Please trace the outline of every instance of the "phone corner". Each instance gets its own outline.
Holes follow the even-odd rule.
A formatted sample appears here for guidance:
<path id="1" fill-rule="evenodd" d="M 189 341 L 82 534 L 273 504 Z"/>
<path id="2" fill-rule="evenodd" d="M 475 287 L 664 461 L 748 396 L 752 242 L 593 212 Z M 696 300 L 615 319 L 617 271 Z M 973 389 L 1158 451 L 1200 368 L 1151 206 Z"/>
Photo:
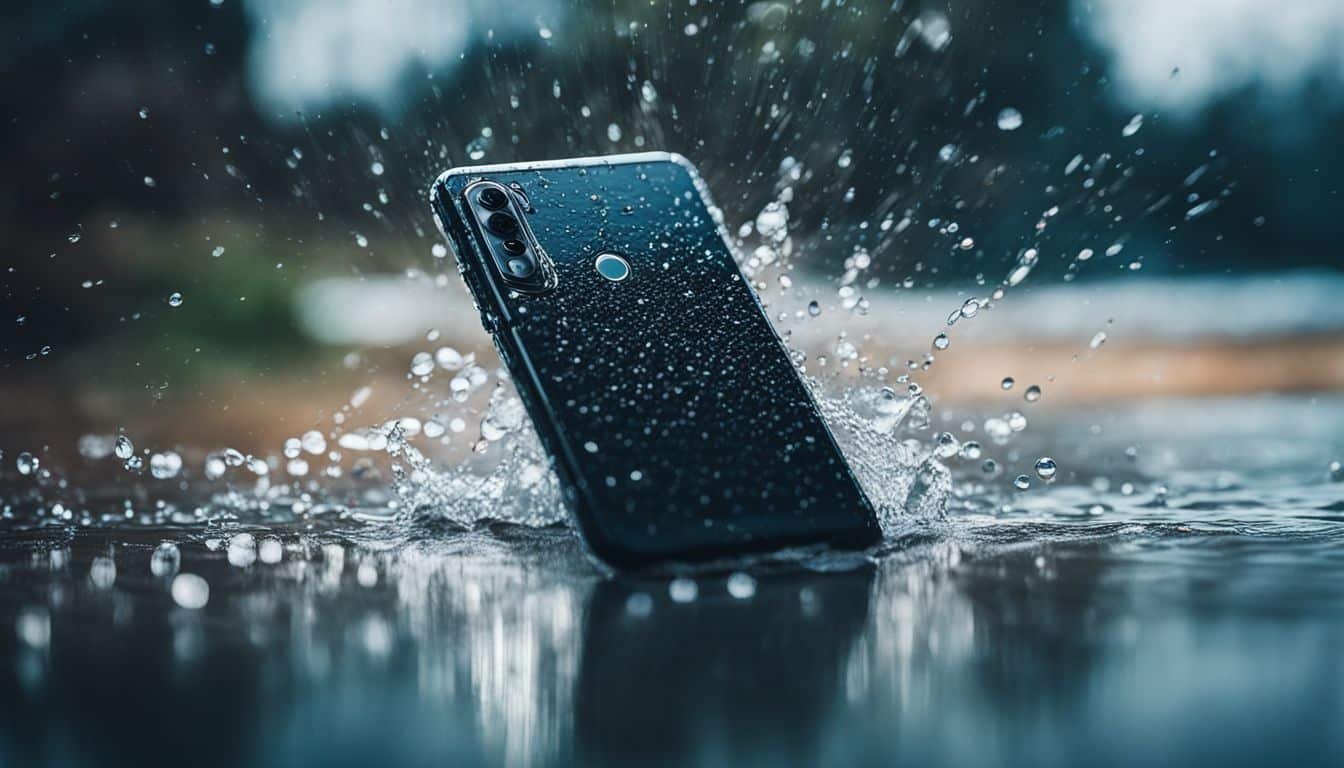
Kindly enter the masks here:
<path id="1" fill-rule="evenodd" d="M 698 174 L 696 167 L 688 158 L 679 152 L 672 151 L 668 151 L 663 153 L 667 162 L 669 162 L 679 166 L 693 174 Z"/>
<path id="2" fill-rule="evenodd" d="M 454 193 L 453 184 L 464 176 L 461 168 L 449 168 L 438 174 L 430 184 L 427 190 L 427 197 L 431 203 L 446 203 L 448 197 Z"/>

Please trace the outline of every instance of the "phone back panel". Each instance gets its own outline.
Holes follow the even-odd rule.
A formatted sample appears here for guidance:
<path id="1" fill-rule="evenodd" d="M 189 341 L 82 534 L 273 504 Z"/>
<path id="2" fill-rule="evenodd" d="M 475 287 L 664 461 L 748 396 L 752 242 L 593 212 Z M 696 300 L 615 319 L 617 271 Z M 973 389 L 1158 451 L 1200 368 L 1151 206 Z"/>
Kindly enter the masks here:
<path id="1" fill-rule="evenodd" d="M 597 555 L 617 565 L 635 565 L 664 559 L 698 559 L 800 543 L 866 544 L 878 536 L 875 517 L 785 350 L 725 244 L 693 170 L 677 156 L 653 153 L 606 160 L 543 165 L 528 169 L 506 166 L 449 172 L 435 184 L 435 209 L 456 247 L 464 273 L 565 486 L 581 529 Z M 527 219 L 538 243 L 554 265 L 557 287 L 538 296 L 506 291 L 483 252 L 480 230 L 462 202 L 462 189 L 483 177 L 520 188 L 532 204 Z M 595 260 L 602 253 L 617 253 L 631 265 L 628 278 L 614 282 L 596 271 Z"/>

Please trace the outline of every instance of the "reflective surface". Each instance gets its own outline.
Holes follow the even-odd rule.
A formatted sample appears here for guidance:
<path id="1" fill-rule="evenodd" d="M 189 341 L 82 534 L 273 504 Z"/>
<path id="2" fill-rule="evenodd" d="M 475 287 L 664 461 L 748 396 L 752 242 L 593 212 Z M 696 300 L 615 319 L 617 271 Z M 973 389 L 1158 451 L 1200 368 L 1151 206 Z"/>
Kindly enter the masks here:
<path id="1" fill-rule="evenodd" d="M 5 765 L 187 763 L 241 765 L 472 764 L 878 765 L 1339 764 L 1344 669 L 1338 662 L 1344 628 L 1344 484 L 1332 482 L 1328 464 L 1342 449 L 1344 410 L 1337 401 L 1207 401 L 1199 410 L 1176 404 L 1112 412 L 1074 411 L 1038 431 L 1060 449 L 1069 434 L 1088 434 L 1076 452 L 1060 452 L 1056 484 L 1003 500 L 962 492 L 947 522 L 922 526 L 868 559 L 780 562 L 728 572 L 636 579 L 606 576 L 591 567 L 567 528 L 488 525 L 469 530 L 423 522 L 406 527 L 319 515 L 267 526 L 231 524 L 172 529 L 7 527 L 0 544 L 0 757 Z M 181 574 L 201 575 L 209 587 L 205 607 L 192 611 L 190 582 L 172 586 L 172 558 L 153 553 L 162 540 L 178 542 Z M 1117 462 L 1108 459 L 1142 433 L 1157 435 Z"/>

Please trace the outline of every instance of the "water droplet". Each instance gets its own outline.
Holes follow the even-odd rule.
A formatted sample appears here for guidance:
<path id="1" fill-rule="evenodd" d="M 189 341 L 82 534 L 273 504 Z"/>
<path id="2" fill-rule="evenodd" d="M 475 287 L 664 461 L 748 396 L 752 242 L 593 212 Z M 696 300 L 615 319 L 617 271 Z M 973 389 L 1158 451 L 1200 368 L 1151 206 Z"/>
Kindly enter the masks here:
<path id="1" fill-rule="evenodd" d="M 218 258 L 225 254 L 226 249 L 222 246 L 215 246 L 211 252 L 211 257 Z"/>
<path id="2" fill-rule="evenodd" d="M 419 352 L 414 355 L 412 361 L 410 369 L 411 374 L 418 377 L 428 376 L 433 372 L 435 365 L 435 361 L 434 356 L 427 352 Z"/>
<path id="3" fill-rule="evenodd" d="M 180 455 L 171 451 L 152 454 L 150 461 L 151 475 L 157 479 L 170 479 L 177 476 L 182 468 L 183 462 Z"/>
<path id="4" fill-rule="evenodd" d="M 1096 349 L 1103 345 L 1107 340 L 1107 334 L 1103 331 L 1098 331 L 1092 338 L 1089 343 L 1089 348 Z"/>
<path id="5" fill-rule="evenodd" d="M 1188 209 L 1185 214 L 1185 219 L 1188 221 L 1198 218 L 1208 213 L 1220 205 L 1219 199 L 1210 199 L 1196 205 Z"/>
<path id="6" fill-rule="evenodd" d="M 450 371 L 456 371 L 462 369 L 467 361 L 465 357 L 453 347 L 444 346 L 435 351 L 434 359 L 440 368 Z"/>
<path id="7" fill-rule="evenodd" d="M 731 596 L 737 599 L 749 599 L 754 596 L 756 589 L 756 580 L 751 576 L 742 572 L 735 572 L 728 577 L 726 585 L 727 590 Z"/>
<path id="8" fill-rule="evenodd" d="M 40 465 L 40 460 L 34 456 L 29 452 L 25 451 L 18 454 L 16 461 L 17 469 L 21 475 L 30 475 L 37 471 Z"/>
<path id="9" fill-rule="evenodd" d="M 1042 457 L 1036 461 L 1035 466 L 1036 475 L 1044 480 L 1048 480 L 1054 477 L 1057 471 L 1056 461 L 1049 457 Z"/>
<path id="10" fill-rule="evenodd" d="M 1143 114 L 1134 114 L 1122 130 L 1122 137 L 1130 137 L 1136 134 L 1143 126 L 1144 118 Z"/>
<path id="11" fill-rule="evenodd" d="M 1027 423 L 1026 417 L 1020 412 L 1015 411 L 1008 415 L 1006 421 L 1012 432 L 1019 432 L 1025 430 Z"/>
<path id="12" fill-rule="evenodd" d="M 110 557 L 100 556 L 94 558 L 91 564 L 89 574 L 90 580 L 95 588 L 102 589 L 108 589 L 114 585 L 117 575 L 117 570 L 114 560 Z"/>
<path id="13" fill-rule="evenodd" d="M 439 259 L 445 258 L 448 254 L 447 248 L 442 243 L 435 243 L 431 248 L 431 253 L 434 258 Z"/>
<path id="14" fill-rule="evenodd" d="M 180 568 L 181 556 L 179 548 L 173 542 L 162 542 L 156 547 L 151 556 L 150 565 L 151 573 L 157 577 L 164 578 L 175 575 Z"/>
<path id="15" fill-rule="evenodd" d="M 808 303 L 807 310 L 808 314 L 813 317 L 819 316 L 821 309 L 817 301 L 813 300 Z"/>
<path id="16" fill-rule="evenodd" d="M 955 436 L 948 432 L 942 432 L 936 436 L 935 453 L 942 458 L 950 458 L 958 454 L 960 449 L 959 443 Z"/>
<path id="17" fill-rule="evenodd" d="M 934 338 L 932 343 L 933 347 L 939 350 L 946 350 L 950 345 L 950 340 L 946 333 L 939 333 Z"/>
<path id="18" fill-rule="evenodd" d="M 239 533 L 230 537 L 226 554 L 229 563 L 236 567 L 245 568 L 250 566 L 257 560 L 256 541 L 251 533 Z"/>
<path id="19" fill-rule="evenodd" d="M 698 586 L 696 582 L 688 578 L 683 577 L 674 579 L 669 583 L 668 590 L 669 596 L 673 602 L 684 604 L 693 602 L 697 599 L 698 593 Z"/>
<path id="20" fill-rule="evenodd" d="M 176 576 L 173 580 L 170 591 L 174 602 L 180 607 L 191 610 L 199 610 L 207 604 L 209 597 L 209 584 L 205 579 L 194 574 L 183 573 Z"/>
<path id="21" fill-rule="evenodd" d="M 1329 475 L 1332 482 L 1344 482 L 1344 465 L 1339 461 L 1332 461 L 1329 466 Z"/>
<path id="22" fill-rule="evenodd" d="M 131 440 L 125 434 L 117 436 L 114 447 L 114 455 L 118 458 L 123 460 L 130 459 L 134 453 L 134 446 Z"/>
<path id="23" fill-rule="evenodd" d="M 1017 475 L 1013 481 L 1014 488 L 1025 491 L 1029 489 L 1031 481 L 1029 477 L 1025 474 Z"/>
<path id="24" fill-rule="evenodd" d="M 789 208 L 777 200 L 771 200 L 761 211 L 755 219 L 755 226 L 761 237 L 777 243 L 784 242 L 785 237 L 789 237 Z"/>
<path id="25" fill-rule="evenodd" d="M 975 317 L 978 313 L 981 307 L 980 301 L 975 298 L 968 298 L 963 304 L 959 311 L 960 316 L 967 319 Z"/>
<path id="26" fill-rule="evenodd" d="M 1011 107 L 1006 107 L 999 112 L 997 118 L 997 125 L 1000 130 L 1007 131 L 1012 131 L 1021 127 L 1023 123 L 1023 117 L 1018 109 Z"/>
<path id="27" fill-rule="evenodd" d="M 966 237 L 961 240 L 958 247 L 962 250 L 970 250 L 974 248 L 975 242 L 973 238 L 969 237 Z"/>
<path id="28" fill-rule="evenodd" d="M 313 455 L 320 455 L 326 450 L 327 446 L 326 440 L 323 434 L 317 430 L 309 430 L 302 435 L 300 439 L 300 447 L 305 451 Z"/>
<path id="29" fill-rule="evenodd" d="M 1011 377 L 1004 377 L 1001 382 L 1001 388 L 1005 391 L 1011 390 L 1015 384 L 1015 380 Z"/>
<path id="30" fill-rule="evenodd" d="M 378 571 L 374 564 L 369 562 L 362 562 L 359 566 L 356 572 L 356 580 L 363 588 L 371 588 L 377 585 L 378 579 Z"/>
<path id="31" fill-rule="evenodd" d="M 1043 392 L 1040 387 L 1036 385 L 1029 386 L 1024 394 L 1024 401 L 1033 403 L 1039 401 Z"/>
<path id="32" fill-rule="evenodd" d="M 1033 247 L 1024 251 L 1018 262 L 1005 281 L 1009 287 L 1017 286 L 1027 277 L 1038 262 L 1039 258 L 1038 253 Z"/>
<path id="33" fill-rule="evenodd" d="M 269 537 L 262 540 L 258 548 L 258 558 L 262 563 L 269 564 L 275 564 L 280 562 L 283 558 L 283 543 L 278 539 L 273 537 Z"/>
<path id="34" fill-rule="evenodd" d="M 148 119 L 150 112 L 147 107 L 141 107 L 138 111 L 139 118 L 143 120 Z"/>
<path id="35" fill-rule="evenodd" d="M 588 441 L 584 443 L 585 450 L 589 453 L 597 453 L 599 449 L 598 445 L 592 441 Z"/>
<path id="36" fill-rule="evenodd" d="M 182 305 L 183 301 L 183 295 L 179 292 L 174 292 L 168 296 L 167 303 L 172 307 L 178 307 Z"/>
<path id="37" fill-rule="evenodd" d="M 357 245 L 361 248 L 367 248 L 369 242 L 366 236 L 357 232 L 355 236 L 355 241 Z"/>
<path id="38" fill-rule="evenodd" d="M 385 168 L 381 162 L 376 161 L 371 164 L 370 169 L 371 173 L 376 176 L 380 176 L 384 174 Z"/>
<path id="39" fill-rule="evenodd" d="M 651 596 L 644 592 L 636 592 L 628 596 L 625 605 L 625 610 L 628 615 L 633 618 L 640 619 L 648 617 L 652 613 L 654 606 L 653 600 Z"/>
<path id="40" fill-rule="evenodd" d="M 607 128 L 607 136 L 610 142 L 620 142 L 622 135 L 621 127 L 615 123 L 610 123 Z"/>
<path id="41" fill-rule="evenodd" d="M 204 473 L 206 478 L 210 480 L 216 480 L 223 476 L 227 470 L 227 464 L 221 455 L 217 454 L 212 454 L 206 457 L 204 468 Z"/>
<path id="42" fill-rule="evenodd" d="M 480 136 L 470 141 L 465 147 L 465 151 L 469 159 L 474 161 L 483 159 L 490 148 L 493 142 L 490 137 Z"/>
<path id="43" fill-rule="evenodd" d="M 982 449 L 980 443 L 973 441 L 968 441 L 963 443 L 960 449 L 959 454 L 962 459 L 969 460 L 976 460 L 980 458 L 982 454 Z"/>

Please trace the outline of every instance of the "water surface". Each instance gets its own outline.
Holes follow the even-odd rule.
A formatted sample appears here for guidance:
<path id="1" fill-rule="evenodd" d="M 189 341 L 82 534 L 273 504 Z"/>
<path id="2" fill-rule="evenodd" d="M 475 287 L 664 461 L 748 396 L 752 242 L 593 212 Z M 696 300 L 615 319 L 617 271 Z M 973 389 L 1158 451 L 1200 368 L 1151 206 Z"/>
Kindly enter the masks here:
<path id="1" fill-rule="evenodd" d="M 1344 402 L 1302 398 L 1157 403 L 1120 409 L 1054 410 L 1008 450 L 1029 464 L 1046 445 L 1061 466 L 1054 483 L 1017 492 L 980 480 L 978 462 L 951 462 L 956 488 L 947 519 L 918 522 L 864 558 L 814 557 L 680 575 L 613 576 L 594 567 L 564 524 L 454 523 L 426 516 L 402 523 L 334 511 L 174 525 L 32 525 L 9 519 L 0 543 L 0 637 L 0 754 L 5 764 L 140 764 L 170 760 L 222 765 L 491 764 L 893 765 L 1260 764 L 1339 764 L 1344 748 L 1337 726 L 1344 714 L 1344 599 L 1344 483 L 1332 481 L 1330 464 L 1344 453 Z M 181 565 L 159 554 L 162 541 L 176 542 Z M 205 605 L 195 580 L 174 584 L 174 572 L 204 578 Z"/>

